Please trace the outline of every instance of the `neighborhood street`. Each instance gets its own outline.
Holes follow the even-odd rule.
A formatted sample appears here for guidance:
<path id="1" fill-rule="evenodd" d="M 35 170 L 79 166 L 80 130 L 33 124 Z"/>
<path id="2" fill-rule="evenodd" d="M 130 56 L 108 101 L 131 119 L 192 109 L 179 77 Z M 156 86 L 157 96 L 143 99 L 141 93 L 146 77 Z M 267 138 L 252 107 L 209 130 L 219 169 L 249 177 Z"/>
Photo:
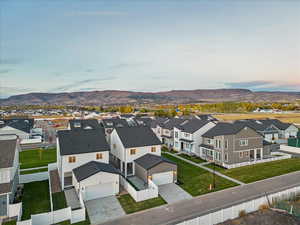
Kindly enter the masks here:
<path id="1" fill-rule="evenodd" d="M 199 216 L 204 215 L 222 208 L 226 208 L 248 200 L 257 198 L 264 195 L 276 192 L 290 188 L 295 187 L 300 185 L 300 171 L 296 172 L 248 184 L 237 186 L 229 189 L 204 195 L 191 199 L 147 210 L 142 212 L 134 213 L 106 223 L 102 225 L 157 225 L 162 224 L 167 225 L 176 224 Z"/>

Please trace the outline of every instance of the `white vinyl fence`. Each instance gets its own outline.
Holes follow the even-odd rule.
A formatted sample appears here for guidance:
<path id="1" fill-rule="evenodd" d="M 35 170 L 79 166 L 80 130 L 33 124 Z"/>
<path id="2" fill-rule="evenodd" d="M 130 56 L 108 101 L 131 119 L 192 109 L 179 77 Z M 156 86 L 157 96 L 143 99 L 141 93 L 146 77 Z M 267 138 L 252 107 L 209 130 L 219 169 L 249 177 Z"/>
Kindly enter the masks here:
<path id="1" fill-rule="evenodd" d="M 280 145 L 280 150 L 282 151 L 298 154 L 300 154 L 300 148 L 298 147 L 289 146 L 285 145 Z"/>
<path id="2" fill-rule="evenodd" d="M 19 203 L 13 204 L 9 204 L 8 215 L 10 218 L 14 217 L 18 217 L 18 220 L 20 220 L 22 215 L 22 204 L 21 202 Z"/>
<path id="3" fill-rule="evenodd" d="M 17 222 L 17 225 L 49 225 L 58 223 L 64 221 L 70 220 L 72 222 L 70 223 L 75 223 L 83 221 L 86 219 L 85 208 L 80 209 L 76 210 L 71 210 L 70 206 L 69 208 L 66 208 L 50 212 L 33 215 L 31 215 L 31 219 L 25 221 L 21 221 Z"/>
<path id="4" fill-rule="evenodd" d="M 274 156 L 272 157 L 260 160 L 244 162 L 242 163 L 230 164 L 223 163 L 223 165 L 222 166 L 228 169 L 240 167 L 249 165 L 253 165 L 255 164 L 268 162 L 281 160 L 286 159 L 288 159 L 292 157 L 290 154 L 288 154 L 280 152 L 273 152 L 270 154 Z M 278 156 L 275 156 L 276 155 Z"/>
<path id="5" fill-rule="evenodd" d="M 49 180 L 49 190 L 51 207 L 51 211 L 49 212 L 39 214 L 31 215 L 31 219 L 25 221 L 18 221 L 16 225 L 49 225 L 69 220 L 73 223 L 80 222 L 86 220 L 86 210 L 81 196 L 79 196 L 82 209 L 73 210 L 69 207 L 59 210 L 53 211 L 52 193 L 51 188 L 49 172 L 58 168 L 57 167 L 56 162 L 52 164 L 48 164 L 48 171 L 46 172 L 37 173 L 22 175 L 20 175 L 20 183 L 28 183 L 38 181 Z M 16 204 L 11 206 L 12 208 L 11 210 L 14 215 L 17 212 L 20 206 Z M 19 220 L 22 214 L 23 213 L 19 212 Z M 22 208 L 22 203 L 20 203 L 20 204 Z"/>
<path id="6" fill-rule="evenodd" d="M 139 190 L 139 191 L 134 188 L 124 177 L 120 176 L 120 182 L 121 184 L 128 192 L 136 202 L 144 201 L 145 200 L 158 197 L 158 187 L 150 180 L 148 180 L 148 188 L 143 190 Z"/>
<path id="7" fill-rule="evenodd" d="M 30 174 L 20 175 L 19 178 L 19 182 L 22 183 L 28 183 L 37 181 L 41 181 L 49 179 L 49 174 L 46 170 L 46 172 L 42 172 Z"/>
<path id="8" fill-rule="evenodd" d="M 250 213 L 258 210 L 261 205 L 267 205 L 270 200 L 270 204 L 273 200 L 284 199 L 285 199 L 292 194 L 296 194 L 300 192 L 300 187 L 295 187 L 286 190 L 271 194 L 267 196 L 261 196 L 257 198 L 249 200 L 247 200 L 244 202 L 225 208 L 219 209 L 213 212 L 204 213 L 200 216 L 192 219 L 187 220 L 177 224 L 178 225 L 214 225 L 225 221 L 230 219 L 234 219 L 239 217 L 239 213 L 244 210 L 246 213 Z"/>

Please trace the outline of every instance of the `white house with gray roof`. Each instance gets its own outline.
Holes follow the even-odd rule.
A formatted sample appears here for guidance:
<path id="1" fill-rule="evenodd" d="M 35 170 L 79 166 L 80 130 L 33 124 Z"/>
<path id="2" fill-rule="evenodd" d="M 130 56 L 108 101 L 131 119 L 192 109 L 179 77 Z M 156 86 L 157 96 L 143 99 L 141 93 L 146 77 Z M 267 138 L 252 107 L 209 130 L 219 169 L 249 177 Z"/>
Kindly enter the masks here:
<path id="1" fill-rule="evenodd" d="M 109 164 L 109 154 L 110 148 L 101 129 L 76 129 L 74 130 L 63 130 L 58 132 L 57 139 L 57 165 L 60 178 L 61 182 L 62 189 L 69 186 L 73 186 L 72 179 L 72 174 L 73 170 L 89 162 L 94 161 Z"/>
<path id="2" fill-rule="evenodd" d="M 150 180 L 151 180 L 158 185 L 175 182 L 177 179 L 177 166 L 172 163 L 168 160 L 161 157 L 161 142 L 151 129 L 151 128 L 144 126 L 137 126 L 133 127 L 116 128 L 112 133 L 111 138 L 111 158 L 112 162 L 121 172 L 126 177 L 134 177 L 146 184 Z"/>
<path id="3" fill-rule="evenodd" d="M 0 219 L 5 218 L 9 216 L 9 205 L 13 203 L 17 185 L 18 185 L 19 181 L 19 153 L 20 149 L 19 140 L 16 135 L 0 135 Z"/>
<path id="4" fill-rule="evenodd" d="M 202 135 L 216 125 L 215 122 L 207 120 L 192 119 L 190 120 L 186 120 L 179 124 L 174 126 L 174 140 L 173 149 L 178 152 L 181 151 L 200 156 L 199 145 L 202 144 Z"/>

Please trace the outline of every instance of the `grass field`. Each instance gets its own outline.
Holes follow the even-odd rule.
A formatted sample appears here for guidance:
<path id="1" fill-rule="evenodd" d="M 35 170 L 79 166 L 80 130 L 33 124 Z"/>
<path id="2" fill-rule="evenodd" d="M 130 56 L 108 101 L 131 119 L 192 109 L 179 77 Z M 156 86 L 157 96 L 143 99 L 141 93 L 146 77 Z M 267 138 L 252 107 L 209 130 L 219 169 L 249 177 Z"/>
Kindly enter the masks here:
<path id="1" fill-rule="evenodd" d="M 183 153 L 181 154 L 177 155 L 183 158 L 187 159 L 196 163 L 200 163 L 207 162 L 205 160 L 201 159 L 202 158 L 195 156 L 191 156 Z"/>
<path id="2" fill-rule="evenodd" d="M 135 201 L 129 194 L 125 194 L 118 197 L 118 199 L 125 212 L 128 214 L 144 210 L 159 206 L 165 204 L 167 203 L 160 197 L 160 196 L 156 198 L 151 199 L 139 202 L 135 202 Z"/>
<path id="3" fill-rule="evenodd" d="M 24 191 L 22 201 L 23 210 L 22 219 L 23 220 L 31 219 L 30 218 L 32 214 L 37 214 L 47 212 L 51 211 L 50 210 L 50 202 L 49 189 L 49 185 L 48 180 L 44 180 L 46 181 L 41 181 L 28 183 L 24 184 Z"/>
<path id="4" fill-rule="evenodd" d="M 266 113 L 234 113 L 230 114 L 221 114 L 215 115 L 213 116 L 223 121 L 227 121 L 243 119 L 264 119 L 268 118 L 273 119 L 278 119 L 282 121 L 283 122 L 293 123 L 300 124 L 300 113 L 288 113 L 284 114 Z"/>
<path id="5" fill-rule="evenodd" d="M 56 210 L 62 209 L 67 207 L 67 205 L 65 195 L 63 191 L 61 192 L 53 193 L 52 196 L 53 205 L 53 209 Z"/>
<path id="6" fill-rule="evenodd" d="M 211 192 L 225 189 L 230 187 L 237 186 L 237 184 L 218 176 L 215 176 L 216 186 L 217 187 L 213 190 L 209 190 L 209 185 L 214 183 L 213 182 L 213 174 L 201 168 L 195 166 L 182 160 L 176 158 L 170 155 L 163 153 L 162 155 L 166 158 L 167 158 L 177 163 L 178 169 L 178 178 L 179 184 L 182 188 L 193 196 L 196 196 L 204 194 Z"/>
<path id="7" fill-rule="evenodd" d="M 281 160 L 271 162 L 255 164 L 253 165 L 230 169 L 225 169 L 221 167 L 217 166 L 215 166 L 215 170 L 220 172 L 228 176 L 236 179 L 242 182 L 246 183 L 250 183 L 256 181 L 265 179 L 281 175 L 300 170 L 300 158 L 293 158 L 289 159 Z M 212 169 L 213 169 L 213 164 L 208 164 L 210 165 L 205 165 L 208 167 Z"/>
<path id="8" fill-rule="evenodd" d="M 52 163 L 56 162 L 56 149 L 51 149 L 47 150 L 41 149 L 34 149 L 32 150 L 28 150 L 20 152 L 20 156 L 19 157 L 20 159 L 21 169 L 33 168 L 38 167 L 46 166 L 50 163 Z"/>

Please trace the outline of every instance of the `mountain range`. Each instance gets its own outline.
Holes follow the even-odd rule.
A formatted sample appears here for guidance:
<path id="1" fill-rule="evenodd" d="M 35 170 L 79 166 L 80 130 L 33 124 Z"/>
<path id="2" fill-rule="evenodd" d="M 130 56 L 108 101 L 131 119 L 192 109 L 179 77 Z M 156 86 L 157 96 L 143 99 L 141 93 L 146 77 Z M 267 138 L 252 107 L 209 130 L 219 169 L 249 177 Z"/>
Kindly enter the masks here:
<path id="1" fill-rule="evenodd" d="M 163 92 L 140 92 L 128 91 L 110 90 L 100 91 L 52 93 L 31 93 L 11 96 L 4 99 L 0 99 L 0 106 L 19 105 L 47 105 L 45 104 L 54 105 L 111 105 L 134 104 L 179 104 L 190 103 L 213 102 L 238 101 L 261 102 L 289 102 L 297 100 L 300 100 L 300 92 L 272 92 L 262 91 L 256 92 L 246 89 L 200 89 L 196 90 L 174 90 Z"/>

